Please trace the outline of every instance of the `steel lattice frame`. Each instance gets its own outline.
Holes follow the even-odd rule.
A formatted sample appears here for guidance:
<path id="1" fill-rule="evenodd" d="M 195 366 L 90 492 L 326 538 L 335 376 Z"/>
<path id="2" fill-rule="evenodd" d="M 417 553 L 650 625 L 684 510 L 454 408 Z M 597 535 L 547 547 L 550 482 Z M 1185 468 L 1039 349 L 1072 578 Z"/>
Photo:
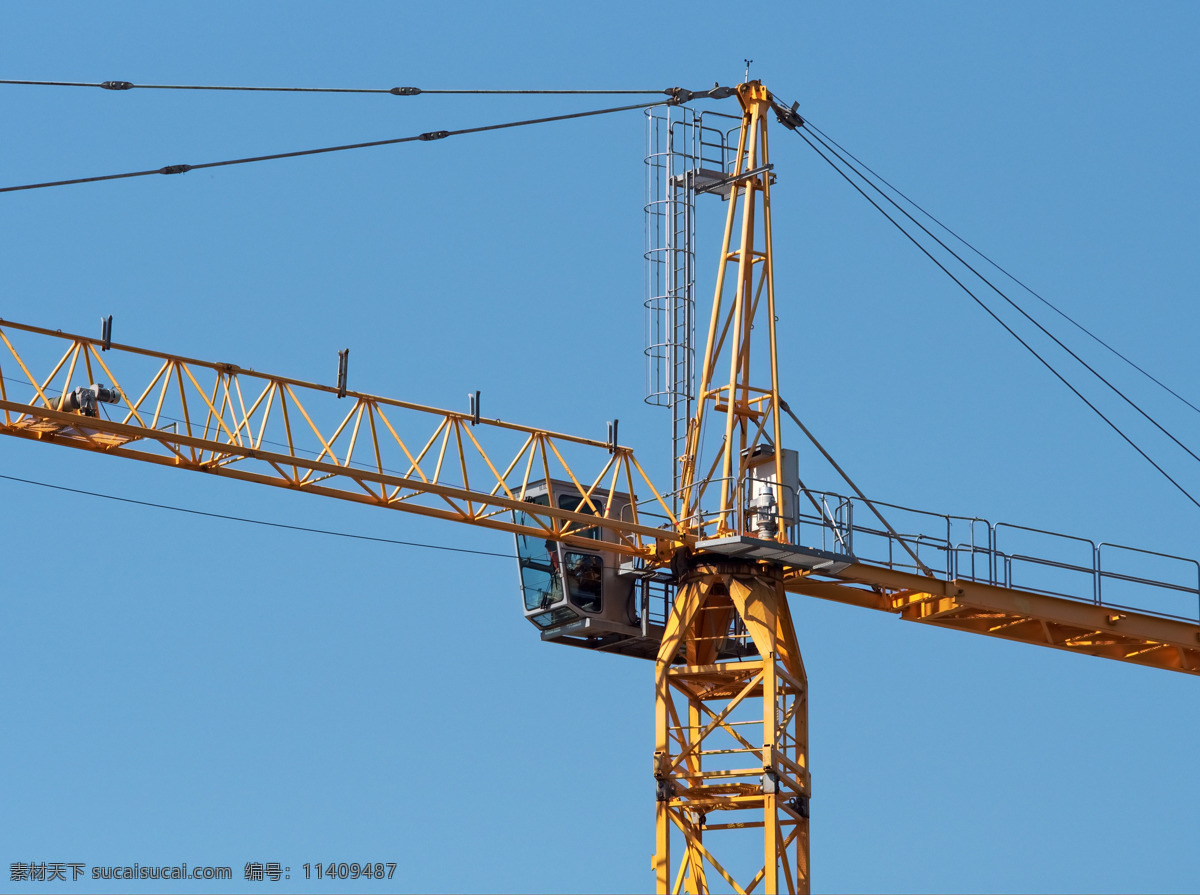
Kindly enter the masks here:
<path id="1" fill-rule="evenodd" d="M 772 178 L 768 153 L 767 124 L 772 101 L 769 91 L 758 82 L 749 82 L 736 88 L 744 112 L 734 169 L 729 181 L 730 193 L 707 341 L 698 384 L 696 412 L 690 427 L 680 475 L 682 498 L 681 522 L 685 530 L 718 536 L 746 530 L 742 489 L 753 448 L 765 442 L 782 447 L 772 246 L 770 189 Z M 767 387 L 754 384 L 751 339 L 760 302 L 765 296 L 768 351 Z M 712 437 L 723 436 L 706 468 L 704 454 L 707 425 L 713 425 Z M 775 480 L 783 481 L 781 452 L 775 450 Z M 722 363 L 728 363 L 728 381 L 718 372 Z M 728 301 L 724 295 L 727 283 L 731 285 Z"/>
<path id="2" fill-rule="evenodd" d="M 760 444 L 774 445 L 776 482 L 782 482 L 780 411 L 771 237 L 767 117 L 775 101 L 759 82 L 736 88 L 744 112 L 708 339 L 681 474 L 681 513 L 674 513 L 627 447 L 346 390 L 0 320 L 0 434 L 40 441 L 588 547 L 583 531 L 600 526 L 617 538 L 604 548 L 676 572 L 679 588 L 656 660 L 656 850 L 653 861 L 658 892 L 707 892 L 718 877 L 737 892 L 809 891 L 807 681 L 786 601 L 787 591 L 897 614 L 900 618 L 1164 669 L 1200 674 L 1200 626 L 1193 622 L 992 585 L 913 574 L 857 562 L 828 573 L 722 558 L 703 551 L 703 537 L 748 534 L 744 484 L 749 454 Z M 100 379 L 120 390 L 113 420 L 68 406 L 67 395 Z M 527 487 L 536 480 L 561 481 L 586 513 L 525 502 Z M 725 845 L 738 836 L 758 836 L 762 863 L 739 882 L 731 863 L 743 852 Z M 752 370 L 750 339 L 756 317 L 765 319 L 769 363 Z M 730 637 L 753 643 L 759 657 L 718 662 L 716 658 Z M 631 516 L 596 495 L 615 491 L 635 496 Z M 706 424 L 717 448 L 704 458 Z M 728 362 L 729 382 L 718 382 L 717 368 Z M 16 400 L 13 383 L 29 397 Z M 728 279 L 733 297 L 722 300 Z"/>
<path id="3" fill-rule="evenodd" d="M 597 525 L 617 534 L 616 553 L 650 558 L 660 540 L 673 541 L 674 515 L 646 476 L 631 449 L 598 441 L 283 377 L 119 344 L 0 320 L 0 433 L 416 513 L 421 515 L 587 546 L 593 542 L 577 533 Z M 72 390 L 100 380 L 121 391 L 112 418 L 82 417 L 65 403 Z M 527 485 L 541 479 L 564 481 L 589 512 L 580 513 L 524 502 Z M 627 518 L 612 503 L 612 493 L 643 494 L 658 518 L 644 524 L 635 505 Z M 31 390 L 28 401 L 12 401 L 11 390 Z M 520 510 L 530 524 L 514 523 L 511 511 Z M 607 492 L 607 504 L 593 495 Z"/>
<path id="4" fill-rule="evenodd" d="M 808 755 L 807 682 L 778 570 L 746 563 L 703 563 L 688 573 L 669 620 L 656 665 L 656 850 L 654 862 L 658 892 L 707 892 L 713 872 L 737 892 L 809 891 L 808 805 L 811 792 Z M 760 653 L 759 659 L 715 662 L 715 655 L 735 616 Z M 762 861 L 753 875 L 739 883 L 725 856 L 734 854 L 733 839 L 759 835 Z"/>
<path id="5" fill-rule="evenodd" d="M 701 554 L 691 557 L 665 631 L 656 665 L 656 884 L 658 892 L 708 892 L 710 870 L 738 892 L 779 891 L 781 880 L 789 892 L 809 892 L 808 818 L 807 683 L 783 589 L 781 568 L 767 563 L 715 562 Z M 767 120 L 772 97 L 759 82 L 749 82 L 736 88 L 744 113 L 730 190 L 724 237 L 694 416 L 683 461 L 681 522 L 685 531 L 718 536 L 748 533 L 743 489 L 750 456 L 761 443 L 773 445 L 776 481 L 783 481 L 771 226 Z M 705 833 L 731 832 L 761 830 L 762 864 L 751 878 L 740 884 L 724 859 L 705 843 Z M 768 348 L 767 387 L 756 385 L 751 336 L 764 293 Z M 751 639 L 760 659 L 716 663 L 719 647 L 729 635 Z M 701 469 L 706 422 L 722 437 L 709 466 Z M 709 824 L 710 814 L 750 810 L 752 819 Z M 682 835 L 682 848 L 672 853 L 672 829 Z M 773 538 L 786 543 L 787 529 L 781 525 Z M 723 363 L 728 363 L 728 382 L 717 379 Z"/>

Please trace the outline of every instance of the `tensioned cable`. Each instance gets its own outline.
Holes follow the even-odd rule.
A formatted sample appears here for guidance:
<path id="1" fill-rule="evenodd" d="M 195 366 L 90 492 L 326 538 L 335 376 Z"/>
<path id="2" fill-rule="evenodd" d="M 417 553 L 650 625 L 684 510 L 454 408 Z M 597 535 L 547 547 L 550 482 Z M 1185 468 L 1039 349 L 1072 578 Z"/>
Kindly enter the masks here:
<path id="1" fill-rule="evenodd" d="M 662 103 L 652 102 L 503 123 L 463 129 L 432 131 L 405 137 L 304 150 L 190 165 L 184 164 L 170 165 L 156 169 L 5 187 L 0 187 L 0 193 L 130 178 L 158 174 L 181 174 L 189 171 L 358 149 L 421 141 L 428 142 L 452 136 L 471 134 L 601 115 L 648 108 Z"/>
<path id="2" fill-rule="evenodd" d="M 804 134 L 800 133 L 801 138 L 825 161 L 923 253 L 979 305 L 989 315 L 1094 412 L 1127 443 L 1196 506 L 1200 509 L 1200 502 L 1194 497 L 1077 389 L 1030 345 L 1023 339 L 989 307 L 894 218 L 865 192 Z"/>
<path id="3" fill-rule="evenodd" d="M 786 401 L 780 400 L 780 407 L 793 421 L 863 502 L 867 505 L 893 538 L 903 547 L 923 573 L 930 577 L 935 577 L 932 571 L 921 560 L 908 543 L 891 525 L 876 506 L 858 487 L 792 410 Z M 816 501 L 809 495 L 810 500 L 816 505 Z"/>
<path id="4" fill-rule="evenodd" d="M 1110 389 L 1156 428 L 1199 463 L 1200 457 L 1112 383 L 1089 364 L 976 269 L 866 177 L 837 152 L 817 136 L 819 142 L 868 185 L 977 277 L 1009 305 Z"/>
<path id="5" fill-rule="evenodd" d="M 662 94 L 671 95 L 675 88 L 668 88 L 664 90 L 629 89 L 432 89 L 413 87 L 372 88 L 288 87 L 257 86 L 146 84 L 116 80 L 92 82 L 23 80 L 0 79 L 0 85 L 15 85 L 100 88 L 115 91 L 124 91 L 132 89 L 187 90 L 258 92 L 369 94 L 389 94 L 399 96 L 414 96 L 423 94 L 488 95 L 649 95 Z"/>
<path id="6" fill-rule="evenodd" d="M 1006 277 L 1124 362 L 1199 414 L 1200 408 L 1171 388 L 1036 291 L 955 231 L 909 196 L 871 168 L 805 118 L 805 126 L 828 143 L 834 146 L 894 192 Z"/>
<path id="7" fill-rule="evenodd" d="M 301 526 L 242 517 L 135 499 L 0 474 L 0 479 L 72 493 L 154 508 L 225 520 L 324 535 L 404 546 L 415 547 L 511 559 L 518 559 L 515 555 L 407 541 Z"/>

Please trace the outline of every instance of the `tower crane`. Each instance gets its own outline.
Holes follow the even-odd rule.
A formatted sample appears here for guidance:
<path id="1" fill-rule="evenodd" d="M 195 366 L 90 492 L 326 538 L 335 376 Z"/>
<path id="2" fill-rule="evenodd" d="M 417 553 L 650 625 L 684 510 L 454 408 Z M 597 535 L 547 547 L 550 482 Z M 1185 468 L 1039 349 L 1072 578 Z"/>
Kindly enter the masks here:
<path id="1" fill-rule="evenodd" d="M 651 660 L 655 687 L 653 783 L 656 829 L 652 866 L 657 892 L 706 892 L 723 884 L 738 892 L 808 892 L 810 779 L 806 674 L 787 599 L 793 593 L 889 613 L 910 621 L 1189 674 L 1200 674 L 1200 618 L 1132 608 L 1105 597 L 1103 584 L 1117 580 L 1196 599 L 1198 587 L 1108 571 L 1097 551 L 1093 566 L 1053 563 L 1094 583 L 1085 599 L 1014 580 L 1013 562 L 1037 562 L 1005 551 L 990 528 L 981 542 L 933 541 L 902 534 L 860 493 L 840 498 L 805 487 L 789 437 L 812 437 L 786 401 L 779 374 L 771 218 L 772 169 L 768 141 L 769 118 L 794 129 L 804 122 L 758 81 L 724 91 L 742 106 L 734 164 L 718 184 L 727 197 L 724 233 L 696 394 L 673 489 L 658 489 L 631 448 L 621 444 L 615 421 L 604 441 L 486 417 L 477 396 L 467 412 L 440 409 L 349 389 L 345 354 L 334 386 L 112 342 L 108 325 L 99 339 L 7 320 L 0 321 L 0 434 L 507 532 L 515 537 L 525 615 L 546 641 Z M 761 860 L 739 877 L 725 854 L 751 837 Z M 18 378 L 32 385 L 28 395 L 10 384 Z"/>

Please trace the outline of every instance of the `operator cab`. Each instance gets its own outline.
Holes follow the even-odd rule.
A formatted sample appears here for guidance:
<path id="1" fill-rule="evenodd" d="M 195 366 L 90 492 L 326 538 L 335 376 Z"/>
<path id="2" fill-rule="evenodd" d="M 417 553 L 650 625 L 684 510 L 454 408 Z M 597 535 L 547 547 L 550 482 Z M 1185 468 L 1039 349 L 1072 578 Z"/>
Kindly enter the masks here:
<path id="1" fill-rule="evenodd" d="M 594 542 L 595 547 L 564 544 L 541 536 L 520 534 L 515 536 L 525 617 L 541 631 L 544 639 L 556 640 L 562 637 L 616 639 L 643 635 L 634 599 L 633 578 L 619 575 L 622 555 L 605 546 L 617 542 L 616 534 L 599 527 L 576 530 L 576 536 Z M 595 516 L 610 505 L 610 493 L 598 489 L 591 492 L 590 503 L 580 497 L 579 488 L 570 482 L 545 480 L 528 485 L 525 499 L 529 503 Z M 628 495 L 612 492 L 610 516 L 619 517 L 626 514 L 631 502 Z M 514 510 L 514 521 L 518 524 L 533 524 L 530 515 Z"/>

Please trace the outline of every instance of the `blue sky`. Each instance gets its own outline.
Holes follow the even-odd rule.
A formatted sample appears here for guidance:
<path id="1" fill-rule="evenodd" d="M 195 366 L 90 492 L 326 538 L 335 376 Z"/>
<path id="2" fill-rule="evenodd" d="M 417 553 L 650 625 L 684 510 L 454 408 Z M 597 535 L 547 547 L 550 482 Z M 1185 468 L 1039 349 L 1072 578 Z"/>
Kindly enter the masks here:
<path id="1" fill-rule="evenodd" d="M 4 583 L 0 761 L 0 891 L 55 891 L 52 885 L 6 882 L 12 861 L 233 865 L 233 891 L 334 890 L 299 878 L 304 862 L 395 861 L 397 876 L 356 891 L 643 891 L 653 884 L 652 670 L 649 664 L 544 645 L 521 616 L 513 562 L 369 544 L 207 520 L 1 482 Z M 752 75 L 1050 299 L 1195 402 L 1200 183 L 1195 169 L 1198 9 L 1193 3 L 958 3 L 635 4 L 445 3 L 10 3 L 0 14 L 0 78 L 158 83 L 449 88 L 702 88 Z M 0 318 L 90 333 L 111 313 L 118 341 L 325 382 L 348 345 L 357 389 L 464 409 L 466 392 L 482 388 L 488 415 L 601 438 L 611 417 L 659 480 L 667 479 L 668 419 L 642 403 L 643 117 L 638 113 L 388 148 L 2 196 Z M 1194 891 L 1200 784 L 1191 747 L 1200 732 L 1200 691 L 1194 678 L 912 625 L 875 613 L 794 597 L 793 610 L 811 681 L 813 885 L 817 891 Z M 772 143 L 782 373 L 787 400 L 870 496 L 1194 556 L 1199 511 L 1136 456 L 795 139 L 777 128 Z M 328 96 L 1 87 L 0 186 L 150 168 L 475 126 L 603 106 L 590 98 Z M 235 515 L 504 553 L 507 537 L 8 439 L 0 462 L 8 475 Z M 1196 417 L 1076 340 L 1189 445 L 1200 435 Z M 1136 431 L 1190 490 L 1200 490 L 1193 461 Z M 243 882 L 246 861 L 278 861 L 293 868 L 286 884 Z M 701 228 L 720 227 L 715 205 L 701 208 Z"/>

